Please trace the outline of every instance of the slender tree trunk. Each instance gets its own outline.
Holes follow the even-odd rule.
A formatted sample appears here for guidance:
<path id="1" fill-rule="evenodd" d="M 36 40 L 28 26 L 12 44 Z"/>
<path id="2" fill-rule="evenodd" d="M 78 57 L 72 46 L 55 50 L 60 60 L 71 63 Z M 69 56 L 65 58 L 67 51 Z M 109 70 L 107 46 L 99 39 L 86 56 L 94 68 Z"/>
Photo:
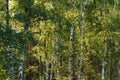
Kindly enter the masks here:
<path id="1" fill-rule="evenodd" d="M 107 52 L 108 47 L 108 43 L 109 39 L 107 38 L 109 38 L 108 34 L 105 34 L 106 39 L 105 42 L 104 51 L 103 55 L 102 68 L 102 80 L 105 80 L 105 60 Z M 103 3 L 104 1 L 103 7 L 104 5 L 104 14 L 103 19 L 105 20 L 103 20 L 105 23 L 106 25 L 106 4 L 104 0 Z M 101 18 L 102 16 L 102 10 L 101 12 Z M 109 29 L 107 29 L 107 32 L 109 32 Z M 101 20 L 102 22 L 102 17 Z"/>
<path id="2" fill-rule="evenodd" d="M 18 76 L 18 80 L 23 80 L 23 75 L 24 63 L 24 57 L 25 53 L 26 45 L 24 42 L 22 45 L 22 51 L 20 60 L 19 71 Z M 23 39 L 24 38 L 24 34 L 25 36 L 27 32 L 26 28 L 23 35 Z M 27 25 L 25 21 L 25 23 L 25 28 Z"/>
<path id="3" fill-rule="evenodd" d="M 51 63 L 51 69 L 50 76 L 50 80 L 54 79 L 53 78 L 54 72 L 54 61 L 55 49 L 55 42 L 54 38 L 55 36 L 53 32 L 53 39 L 52 46 L 52 50 Z"/>
<path id="4" fill-rule="evenodd" d="M 22 43 L 22 54 L 21 54 L 21 58 L 20 58 L 20 66 L 19 66 L 18 80 L 23 80 L 23 69 L 24 69 L 24 56 L 27 48 L 26 48 L 26 44 L 25 41 L 23 41 L 23 43 Z M 24 23 L 24 33 L 23 33 L 23 37 L 22 36 L 23 40 L 25 40 L 25 37 L 24 36 L 28 33 L 28 28 L 30 26 L 30 17 L 28 17 L 25 19 L 25 23 Z M 26 14 L 29 14 L 29 8 L 28 7 L 24 7 L 25 9 L 24 10 Z M 30 76 L 29 76 L 29 80 L 32 80 L 32 73 L 31 73 L 31 70 L 29 71 L 29 74 Z M 27 15 L 30 16 L 30 15 Z M 30 60 L 32 60 L 30 59 Z M 31 62 L 31 61 L 30 61 Z"/>
<path id="5" fill-rule="evenodd" d="M 108 44 L 108 40 L 106 38 L 105 43 L 104 52 L 103 56 L 102 67 L 102 80 L 105 80 L 105 59 L 107 51 Z"/>
<path id="6" fill-rule="evenodd" d="M 80 33 L 81 31 L 81 43 L 80 47 L 81 45 L 80 52 L 80 58 L 79 63 L 78 76 L 78 80 L 81 80 L 82 79 L 81 76 L 82 65 L 83 59 L 83 52 L 84 40 L 84 22 L 82 14 L 83 12 L 83 6 L 82 1 L 80 7 L 81 11 L 80 16 L 81 18 L 80 23 L 81 29 Z"/>
<path id="7" fill-rule="evenodd" d="M 116 62 L 115 57 L 116 59 L 115 54 L 115 44 L 113 40 L 111 42 L 111 46 L 110 50 L 111 54 L 111 69 L 110 78 L 111 76 L 110 80 L 114 80 L 116 71 L 115 68 L 116 70 Z"/>
<path id="8" fill-rule="evenodd" d="M 42 56 L 40 56 L 39 63 L 39 80 L 42 80 L 42 76 L 43 68 L 42 60 Z"/>
<path id="9" fill-rule="evenodd" d="M 110 49 L 111 55 L 109 55 L 109 66 L 110 64 L 109 69 L 109 80 L 113 80 L 114 78 L 113 79 L 114 71 L 114 57 L 115 59 L 114 54 L 114 41 L 111 40 L 110 43 Z M 112 13 L 113 14 L 112 18 L 116 17 L 116 5 L 117 7 L 116 1 L 118 0 L 114 0 L 114 5 Z M 113 22 L 111 22 L 110 25 L 111 28 L 113 23 Z M 110 35 L 110 31 L 109 29 L 109 33 Z M 118 69 L 118 71 L 119 71 L 119 70 Z"/>
<path id="10" fill-rule="evenodd" d="M 102 80 L 104 80 L 105 72 L 105 62 L 103 57 L 102 66 Z"/>
<path id="11" fill-rule="evenodd" d="M 6 24 L 8 28 L 9 25 L 9 0 L 6 0 Z"/>
<path id="12" fill-rule="evenodd" d="M 48 56 L 45 50 L 46 63 L 46 75 L 45 79 L 48 80 L 49 80 L 49 67 Z"/>
<path id="13" fill-rule="evenodd" d="M 109 54 L 109 67 L 108 65 L 109 73 L 108 72 L 109 79 L 107 80 L 111 80 L 111 64 L 112 66 L 111 59 L 111 54 Z M 110 45 L 109 44 L 109 46 L 110 46 Z"/>
<path id="14" fill-rule="evenodd" d="M 45 49 L 45 53 L 46 63 L 46 74 L 45 79 L 48 80 L 49 80 L 49 67 L 48 56 L 46 51 Z M 45 42 L 44 48 L 46 49 L 46 44 Z"/>
<path id="15" fill-rule="evenodd" d="M 54 72 L 56 72 L 54 76 L 56 76 L 56 78 L 60 80 L 60 70 L 59 72 L 60 66 L 59 64 L 60 60 L 59 62 L 60 57 L 60 53 L 58 49 L 59 49 L 58 40 L 57 34 L 56 32 L 55 43 L 55 47 L 56 59 L 57 59 L 55 65 L 56 63 L 55 67 L 56 65 L 56 71 Z"/>
<path id="16" fill-rule="evenodd" d="M 9 61 L 9 71 L 8 72 L 9 76 L 9 80 L 14 80 L 13 67 L 13 54 L 12 56 L 13 51 L 12 38 L 10 36 L 10 39 L 8 39 L 9 43 L 9 49 L 8 53 Z M 9 27 L 9 0 L 6 0 L 6 26 Z M 11 36 L 12 36 L 12 31 L 10 31 Z"/>
<path id="17" fill-rule="evenodd" d="M 70 47 L 69 60 L 69 80 L 73 80 L 73 39 L 74 29 L 75 28 L 71 27 L 70 34 Z"/>
<path id="18" fill-rule="evenodd" d="M 19 71 L 18 76 L 18 80 L 22 80 L 23 78 L 23 71 L 24 59 L 24 49 L 22 49 L 21 59 L 20 60 Z"/>
<path id="19" fill-rule="evenodd" d="M 31 67 L 33 63 L 32 62 L 32 50 L 31 52 L 32 48 L 32 43 L 30 42 L 28 42 L 28 50 L 27 48 L 29 55 L 29 67 Z M 28 76 L 29 75 L 28 77 L 30 78 L 27 79 L 32 80 L 32 69 L 30 68 L 29 72 Z"/>

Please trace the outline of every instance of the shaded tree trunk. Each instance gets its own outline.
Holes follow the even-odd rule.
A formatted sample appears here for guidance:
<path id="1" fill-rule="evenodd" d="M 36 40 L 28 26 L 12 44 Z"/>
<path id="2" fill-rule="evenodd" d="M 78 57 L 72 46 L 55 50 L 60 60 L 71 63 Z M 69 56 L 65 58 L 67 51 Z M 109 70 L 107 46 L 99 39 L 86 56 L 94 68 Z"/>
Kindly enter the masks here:
<path id="1" fill-rule="evenodd" d="M 25 36 L 26 36 L 28 32 L 28 28 L 30 25 L 30 16 L 29 18 L 30 14 L 29 15 L 30 11 L 30 7 L 29 9 L 30 6 L 28 6 L 26 7 L 25 5 L 24 10 L 25 14 L 27 14 L 27 16 L 24 23 L 24 30 L 23 37 L 22 37 L 24 41 L 23 40 L 22 47 L 22 52 L 20 60 L 19 72 L 18 76 L 18 80 L 23 80 L 23 74 L 24 76 L 23 72 L 25 71 L 23 71 L 24 67 L 24 56 L 26 52 L 27 47 L 26 46 L 26 41 Z M 32 73 L 30 68 L 29 72 L 28 77 L 25 78 L 28 78 L 30 80 L 32 80 Z M 31 55 L 29 55 L 30 57 L 29 64 L 30 62 L 29 67 L 31 64 Z M 27 5 L 27 4 L 26 3 L 26 5 Z"/>
<path id="2" fill-rule="evenodd" d="M 38 75 L 39 73 L 39 79 L 42 80 L 42 76 L 43 68 L 42 60 L 42 56 L 40 56 L 39 63 L 39 70 Z"/>
<path id="3" fill-rule="evenodd" d="M 59 62 L 59 74 L 60 80 L 63 80 L 63 76 L 62 73 L 63 75 L 62 63 L 62 35 L 61 33 L 60 40 L 60 49 Z"/>
<path id="4" fill-rule="evenodd" d="M 45 50 L 45 52 L 46 64 L 46 73 L 45 80 L 49 80 L 49 67 L 48 56 L 46 52 Z"/>
<path id="5" fill-rule="evenodd" d="M 111 57 L 110 61 L 111 59 L 110 68 L 110 80 L 114 80 L 115 76 L 114 73 L 117 73 L 115 72 L 116 64 L 114 51 L 115 49 L 114 50 L 115 46 L 115 45 L 114 41 L 110 41 L 110 47 Z"/>
<path id="6" fill-rule="evenodd" d="M 109 43 L 109 47 L 111 54 L 109 54 L 109 80 L 114 80 L 114 74 L 115 62 L 114 61 L 115 57 L 113 56 L 115 56 L 114 51 L 115 44 L 113 40 L 110 40 Z M 116 9 L 117 3 L 116 5 L 117 0 L 114 0 L 114 5 L 112 13 L 113 14 L 112 18 L 116 17 Z M 113 22 L 112 21 L 110 24 L 110 27 L 114 27 L 112 26 Z M 109 32 L 110 34 L 110 29 Z M 119 71 L 119 70 L 118 69 L 118 71 Z"/>
<path id="7" fill-rule="evenodd" d="M 29 56 L 28 54 L 29 57 L 28 64 L 29 69 L 29 73 L 26 75 L 26 79 L 32 80 L 32 71 L 31 66 L 33 65 L 32 56 L 33 56 L 32 52 L 32 48 L 33 46 L 31 41 L 28 41 L 26 45 L 27 45 L 26 48 L 28 52 Z M 25 65 L 24 66 L 25 68 Z M 27 67 L 27 66 L 26 65 L 26 67 Z"/>
<path id="8" fill-rule="evenodd" d="M 60 64 L 59 66 L 60 60 L 59 62 L 60 57 L 60 53 L 58 49 L 59 49 L 58 40 L 57 34 L 56 32 L 55 43 L 55 49 L 56 59 L 57 59 L 55 63 L 56 68 L 55 73 L 55 75 L 54 76 L 58 79 L 60 79 L 60 69 L 59 71 L 60 67 Z M 56 29 L 56 31 L 57 31 L 57 30 Z"/>
<path id="9" fill-rule="evenodd" d="M 9 34 L 11 34 L 11 37 L 9 39 L 8 37 L 9 49 L 8 53 L 9 63 L 9 68 L 8 72 L 9 76 L 9 80 L 14 80 L 14 75 L 13 70 L 14 72 L 13 67 L 13 54 L 12 56 L 13 51 L 12 38 L 11 39 L 12 36 L 12 32 L 11 30 Z M 9 24 L 9 0 L 6 0 L 6 27 L 10 27 Z"/>

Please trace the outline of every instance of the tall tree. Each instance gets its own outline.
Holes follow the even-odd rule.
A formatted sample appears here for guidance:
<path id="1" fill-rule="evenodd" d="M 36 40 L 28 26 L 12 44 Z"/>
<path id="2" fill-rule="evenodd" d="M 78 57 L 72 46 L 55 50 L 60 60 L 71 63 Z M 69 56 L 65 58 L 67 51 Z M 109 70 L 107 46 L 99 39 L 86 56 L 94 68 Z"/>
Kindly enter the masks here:
<path id="1" fill-rule="evenodd" d="M 71 27 L 70 34 L 70 41 L 69 39 L 70 43 L 70 47 L 69 60 L 69 80 L 73 80 L 73 37 L 74 31 L 74 27 Z"/>
<path id="2" fill-rule="evenodd" d="M 24 65 L 23 67 L 24 63 L 24 56 L 26 52 L 27 46 L 26 38 L 24 37 L 26 37 L 28 32 L 28 28 L 30 27 L 30 21 L 31 11 L 31 7 L 33 3 L 33 1 L 32 0 L 28 1 L 26 0 L 25 2 L 19 1 L 20 4 L 23 8 L 25 15 L 24 24 L 24 28 L 23 37 L 22 37 L 24 41 L 23 40 L 22 46 L 22 50 L 20 62 L 19 69 L 18 80 L 22 80 L 23 78 L 23 73 Z M 31 80 L 32 79 L 31 70 L 30 68 L 29 72 L 28 76 L 29 75 L 28 79 Z M 31 54 L 29 55 L 30 59 L 29 62 L 30 60 L 29 64 L 31 67 Z M 30 44 L 29 42 L 28 44 Z M 30 47 L 30 49 L 31 49 L 31 48 Z M 26 78 L 27 78 L 27 77 L 26 76 Z"/>
<path id="3" fill-rule="evenodd" d="M 108 51 L 107 49 L 108 49 L 108 39 L 109 39 L 108 33 L 109 32 L 108 29 L 106 29 L 107 30 L 106 33 L 104 37 L 105 37 L 105 42 L 104 43 L 106 44 L 104 45 L 104 53 L 103 53 L 103 59 L 102 59 L 102 80 L 105 80 L 105 58 L 106 58 L 106 55 Z M 104 6 L 104 13 L 101 11 L 101 21 L 104 21 L 104 27 L 106 25 L 106 2 L 105 1 L 103 1 L 103 6 Z M 102 15 L 103 15 L 103 18 L 102 18 Z M 102 2 L 101 2 L 102 3 Z M 101 9 L 102 10 L 102 9 Z M 108 27 L 107 27 L 108 28 Z"/>
<path id="4" fill-rule="evenodd" d="M 80 11 L 81 9 L 80 14 L 80 25 L 81 39 L 81 43 L 80 47 L 81 45 L 80 50 L 80 56 L 79 63 L 78 76 L 78 80 L 79 80 L 83 79 L 81 77 L 82 63 L 83 59 L 83 54 L 84 40 L 84 23 L 85 25 L 84 20 L 83 11 L 84 7 L 84 3 L 82 1 L 80 5 Z"/>

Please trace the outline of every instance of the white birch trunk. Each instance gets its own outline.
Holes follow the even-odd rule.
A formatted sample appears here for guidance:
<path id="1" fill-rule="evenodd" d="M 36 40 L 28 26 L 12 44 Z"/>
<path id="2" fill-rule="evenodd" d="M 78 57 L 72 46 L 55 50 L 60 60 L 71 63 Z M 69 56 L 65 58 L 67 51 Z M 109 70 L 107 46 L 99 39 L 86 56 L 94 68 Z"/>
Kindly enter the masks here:
<path id="1" fill-rule="evenodd" d="M 102 80 L 105 80 L 105 59 L 107 51 L 107 45 L 108 47 L 107 40 L 105 40 L 105 45 L 103 57 L 102 68 Z"/>
<path id="2" fill-rule="evenodd" d="M 70 34 L 70 47 L 69 60 L 69 80 L 73 80 L 73 46 L 72 48 L 73 44 L 73 39 L 74 29 L 75 28 L 71 27 Z"/>
<path id="3" fill-rule="evenodd" d="M 78 80 L 79 80 L 83 79 L 81 77 L 81 72 L 83 59 L 83 50 L 84 38 L 84 25 L 83 14 L 82 16 L 83 12 L 83 6 L 82 1 L 80 7 L 81 10 L 80 14 L 81 20 L 80 20 L 81 32 L 80 30 L 81 34 L 81 43 L 80 47 L 81 45 L 80 52 L 80 59 L 79 63 L 78 76 Z"/>
<path id="4" fill-rule="evenodd" d="M 25 75 L 23 74 L 24 64 L 24 57 L 26 49 L 26 43 L 22 43 L 22 51 L 20 61 L 19 69 L 18 76 L 18 80 L 23 80 L 23 77 L 26 77 L 22 75 Z M 29 24 L 29 20 L 27 18 L 24 25 L 24 33 L 22 39 L 23 37 L 23 41 L 24 39 L 25 41 L 24 34 L 25 36 L 28 31 Z"/>
<path id="5" fill-rule="evenodd" d="M 26 77 L 22 75 L 25 75 L 23 74 L 24 64 L 24 59 L 25 51 L 26 47 L 24 43 L 22 47 L 22 52 L 20 58 L 20 62 L 18 75 L 18 80 L 23 80 L 23 77 Z M 27 32 L 25 29 L 24 36 Z"/>
<path id="6" fill-rule="evenodd" d="M 105 73 L 105 67 L 104 60 L 103 58 L 102 67 L 102 80 L 104 80 L 104 75 L 105 77 L 104 73 L 105 75 L 104 71 Z"/>
<path id="7" fill-rule="evenodd" d="M 118 75 L 119 80 L 120 80 L 120 69 L 117 65 L 118 74 L 119 76 Z"/>
<path id="8" fill-rule="evenodd" d="M 19 66 L 18 80 L 22 80 L 23 79 L 23 77 L 26 77 L 26 76 L 23 76 L 24 74 L 23 74 L 23 69 L 24 69 L 24 58 L 25 56 L 24 55 L 25 55 L 25 52 L 27 48 L 26 48 L 26 43 L 24 43 L 24 41 L 23 41 L 23 43 L 22 43 L 22 54 L 21 54 L 21 58 L 20 58 L 20 66 Z M 22 38 L 23 38 L 23 40 L 25 40 L 25 37 L 24 36 L 27 35 L 28 32 L 28 29 L 30 25 L 30 15 L 29 15 L 30 14 L 29 11 L 30 11 L 29 9 L 31 6 L 24 6 L 25 9 L 24 9 L 25 14 L 28 15 L 27 18 L 25 18 L 25 22 L 24 22 L 24 33 L 23 33 L 23 37 Z M 29 76 L 30 77 L 30 79 L 33 77 L 31 75 Z M 28 7 L 30 7 L 28 8 Z M 27 5 L 27 4 L 26 4 Z M 31 73 L 30 73 L 31 74 Z"/>
<path id="9" fill-rule="evenodd" d="M 108 39 L 106 39 L 105 42 L 104 51 L 103 55 L 102 68 L 102 80 L 105 80 L 105 59 L 107 51 L 108 43 Z M 104 17 L 103 15 L 104 19 L 105 25 L 106 23 L 106 4 L 103 0 L 104 4 Z M 109 37 L 106 33 L 106 36 L 104 37 Z M 102 16 L 102 10 L 101 12 L 101 18 Z M 101 20 L 102 22 L 102 19 Z M 109 29 L 108 28 L 108 30 L 109 30 Z"/>
<path id="10" fill-rule="evenodd" d="M 18 80 L 23 80 L 23 69 L 24 65 L 23 67 L 24 63 L 24 49 L 22 49 L 21 59 L 20 60 L 19 71 L 18 76 Z"/>

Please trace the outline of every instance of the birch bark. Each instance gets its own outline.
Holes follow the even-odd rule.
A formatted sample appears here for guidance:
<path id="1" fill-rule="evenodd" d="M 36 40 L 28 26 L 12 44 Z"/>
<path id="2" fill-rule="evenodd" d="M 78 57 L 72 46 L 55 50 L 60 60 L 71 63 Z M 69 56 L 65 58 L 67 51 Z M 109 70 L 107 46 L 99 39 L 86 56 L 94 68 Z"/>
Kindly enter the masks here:
<path id="1" fill-rule="evenodd" d="M 28 32 L 28 28 L 30 25 L 30 17 L 28 17 L 25 19 L 24 26 L 24 30 L 23 37 L 22 37 L 24 41 L 22 43 L 22 51 L 20 60 L 19 71 L 18 76 L 18 80 L 23 80 L 23 74 L 24 76 L 23 71 L 24 67 L 24 63 L 25 59 L 24 61 L 25 53 L 27 48 L 26 47 L 26 42 L 25 44 L 26 40 L 25 42 L 25 36 L 26 36 Z M 24 10 L 27 15 L 29 12 L 28 8 L 29 9 L 28 7 L 23 7 L 26 9 Z M 30 75 L 29 78 L 29 80 L 31 80 L 32 79 Z M 30 70 L 29 73 L 31 76 Z M 29 14 L 28 16 L 30 16 Z"/>
<path id="2" fill-rule="evenodd" d="M 75 28 L 71 27 L 70 34 L 70 47 L 69 60 L 69 80 L 73 80 L 73 39 L 74 29 Z"/>
<path id="3" fill-rule="evenodd" d="M 107 45 L 108 42 L 106 38 L 105 43 L 104 52 L 103 56 L 102 67 L 102 80 L 105 80 L 105 59 L 107 51 L 108 43 Z"/>
<path id="4" fill-rule="evenodd" d="M 81 74 L 82 67 L 83 57 L 83 53 L 84 39 L 84 25 L 83 14 L 82 16 L 83 12 L 83 7 L 84 9 L 83 4 L 81 1 L 80 10 L 81 10 L 80 14 L 81 20 L 80 18 L 80 23 L 81 29 L 80 30 L 81 34 L 80 32 L 81 36 L 81 43 L 80 47 L 81 45 L 80 52 L 80 58 L 79 63 L 78 76 L 78 80 L 81 80 L 82 79 Z"/>

